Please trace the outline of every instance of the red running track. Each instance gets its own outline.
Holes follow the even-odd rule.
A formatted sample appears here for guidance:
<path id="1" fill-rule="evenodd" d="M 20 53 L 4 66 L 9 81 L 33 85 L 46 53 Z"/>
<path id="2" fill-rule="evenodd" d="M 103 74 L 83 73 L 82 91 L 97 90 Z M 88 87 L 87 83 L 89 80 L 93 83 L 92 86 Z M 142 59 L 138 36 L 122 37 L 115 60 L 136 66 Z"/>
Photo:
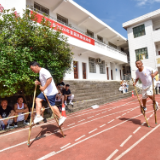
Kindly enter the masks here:
<path id="1" fill-rule="evenodd" d="M 0 159 L 8 160 L 12 159 L 13 160 L 47 160 L 80 160 L 84 159 L 89 160 L 111 160 L 109 159 L 118 160 L 137 160 L 141 159 L 146 160 L 156 160 L 160 159 L 159 150 L 160 138 L 159 140 L 160 124 L 155 125 L 153 108 L 152 102 L 148 100 L 146 116 L 147 116 L 149 123 L 151 127 L 149 129 L 147 126 L 144 118 L 140 111 L 138 102 L 136 98 L 127 98 L 119 101 L 106 104 L 97 109 L 88 109 L 81 111 L 68 115 L 66 122 L 63 126 L 63 130 L 66 136 L 63 139 L 58 129 L 54 120 L 49 121 L 47 124 L 42 123 L 42 124 L 36 126 L 32 129 L 31 140 L 32 142 L 30 147 L 27 146 L 28 132 L 29 131 L 28 127 L 17 130 L 4 134 L 0 134 Z M 160 96 L 156 96 L 157 101 L 160 103 Z M 159 121 L 160 113 L 157 112 L 158 123 Z"/>

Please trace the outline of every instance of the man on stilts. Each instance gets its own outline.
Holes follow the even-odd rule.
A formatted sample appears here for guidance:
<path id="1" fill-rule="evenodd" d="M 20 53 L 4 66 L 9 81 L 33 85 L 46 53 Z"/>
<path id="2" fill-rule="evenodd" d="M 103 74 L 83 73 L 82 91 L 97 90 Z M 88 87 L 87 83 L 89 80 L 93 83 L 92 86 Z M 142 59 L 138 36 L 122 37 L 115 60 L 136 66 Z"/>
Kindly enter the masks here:
<path id="1" fill-rule="evenodd" d="M 58 91 L 56 87 L 53 79 L 49 71 L 44 68 L 40 67 L 39 63 L 38 63 L 34 61 L 30 63 L 30 69 L 35 73 L 39 73 L 39 76 L 40 82 L 36 80 L 35 83 L 35 85 L 40 85 L 40 87 L 41 93 L 37 96 L 36 101 L 36 115 L 34 119 L 34 124 L 35 124 L 43 120 L 43 117 L 41 115 L 42 101 L 46 101 L 46 99 L 44 95 L 45 94 L 47 97 L 49 101 L 50 105 L 51 105 L 54 112 L 58 117 L 59 119 L 59 126 L 61 126 L 64 122 L 66 119 L 66 117 L 63 117 L 60 113 L 58 109 L 55 105 L 55 98 Z M 43 93 L 44 91 L 44 94 Z"/>
<path id="2" fill-rule="evenodd" d="M 142 96 L 143 110 L 145 111 L 147 110 L 146 105 L 147 100 L 148 96 L 152 101 L 154 101 L 153 94 L 152 78 L 154 78 L 158 73 L 158 71 L 153 69 L 152 68 L 143 66 L 143 64 L 141 60 L 137 60 L 136 62 L 136 66 L 138 69 L 136 71 L 136 79 L 134 84 L 133 85 L 135 86 L 138 80 L 141 80 L 142 84 Z M 158 107 L 158 102 L 155 102 L 155 107 L 156 111 L 158 110 L 159 106 Z M 154 82 L 155 83 L 156 83 L 155 79 Z M 155 84 L 154 86 L 156 86 Z"/>

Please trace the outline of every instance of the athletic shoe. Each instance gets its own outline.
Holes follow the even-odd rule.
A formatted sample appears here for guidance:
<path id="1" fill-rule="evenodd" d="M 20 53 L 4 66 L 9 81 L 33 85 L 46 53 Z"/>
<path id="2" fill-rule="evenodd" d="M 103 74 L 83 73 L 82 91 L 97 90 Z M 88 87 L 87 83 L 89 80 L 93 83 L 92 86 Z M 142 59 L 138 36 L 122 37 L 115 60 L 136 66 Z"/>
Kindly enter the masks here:
<path id="1" fill-rule="evenodd" d="M 29 125 L 29 122 L 24 120 L 23 124 L 25 125 Z"/>
<path id="2" fill-rule="evenodd" d="M 65 103 L 64 103 L 66 107 L 67 105 L 66 101 Z"/>
<path id="3" fill-rule="evenodd" d="M 59 126 L 61 126 L 64 122 L 66 119 L 66 117 L 61 117 L 59 120 Z"/>
<path id="4" fill-rule="evenodd" d="M 159 108 L 158 102 L 157 101 L 155 104 L 156 112 Z"/>
<path id="5" fill-rule="evenodd" d="M 34 120 L 34 124 L 35 124 L 43 120 L 43 117 L 42 116 L 38 116 L 36 115 Z"/>
<path id="6" fill-rule="evenodd" d="M 73 105 L 73 102 L 68 103 L 71 105 Z"/>
<path id="7" fill-rule="evenodd" d="M 9 129 L 10 127 L 10 125 L 6 125 L 8 126 L 5 128 Z"/>
<path id="8" fill-rule="evenodd" d="M 43 120 L 44 123 L 47 123 L 47 119 L 45 117 Z"/>
<path id="9" fill-rule="evenodd" d="M 14 124 L 14 128 L 17 128 L 19 126 L 16 124 Z"/>
<path id="10" fill-rule="evenodd" d="M 146 107 L 142 107 L 145 113 L 147 110 L 147 108 Z M 141 110 L 142 114 L 144 113 L 142 112 Z"/>

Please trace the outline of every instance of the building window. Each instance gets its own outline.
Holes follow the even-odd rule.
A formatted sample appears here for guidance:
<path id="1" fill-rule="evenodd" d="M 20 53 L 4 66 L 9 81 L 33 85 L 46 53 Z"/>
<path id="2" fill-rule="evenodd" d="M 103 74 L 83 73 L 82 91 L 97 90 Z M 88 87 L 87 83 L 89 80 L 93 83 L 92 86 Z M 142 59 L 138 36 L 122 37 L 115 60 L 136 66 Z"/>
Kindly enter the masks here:
<path id="1" fill-rule="evenodd" d="M 95 59 L 93 58 L 89 58 L 89 69 L 90 73 L 96 73 L 96 66 Z"/>
<path id="2" fill-rule="evenodd" d="M 49 9 L 35 2 L 34 3 L 34 9 L 35 11 L 39 11 L 41 13 L 46 13 L 44 14 L 49 15 Z"/>
<path id="3" fill-rule="evenodd" d="M 144 24 L 133 28 L 133 30 L 134 38 L 139 37 L 145 35 L 145 25 Z"/>
<path id="4" fill-rule="evenodd" d="M 117 49 L 117 46 L 110 42 L 108 43 L 109 45 L 110 46 L 114 48 Z"/>
<path id="5" fill-rule="evenodd" d="M 98 35 L 97 36 L 98 41 L 102 42 L 103 44 L 103 37 L 102 37 Z"/>
<path id="6" fill-rule="evenodd" d="M 94 33 L 91 31 L 87 30 L 87 35 L 93 38 L 94 38 Z"/>
<path id="7" fill-rule="evenodd" d="M 158 55 L 160 55 L 160 51 L 158 51 Z"/>
<path id="8" fill-rule="evenodd" d="M 141 60 L 148 59 L 148 53 L 147 48 L 141 48 L 143 49 L 139 49 L 135 50 L 136 54 L 136 60 Z"/>
<path id="9" fill-rule="evenodd" d="M 63 24 L 68 25 L 68 19 L 58 14 L 57 15 L 57 21 Z"/>
<path id="10" fill-rule="evenodd" d="M 99 64 L 100 70 L 100 74 L 105 74 L 105 61 L 101 61 L 103 62 Z"/>

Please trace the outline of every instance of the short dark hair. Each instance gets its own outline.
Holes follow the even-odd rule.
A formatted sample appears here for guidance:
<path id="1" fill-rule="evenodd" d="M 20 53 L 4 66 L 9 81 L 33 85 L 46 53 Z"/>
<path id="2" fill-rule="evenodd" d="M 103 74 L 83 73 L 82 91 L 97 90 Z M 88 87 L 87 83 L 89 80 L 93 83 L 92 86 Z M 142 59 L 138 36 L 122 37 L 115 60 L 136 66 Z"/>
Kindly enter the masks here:
<path id="1" fill-rule="evenodd" d="M 33 66 L 39 66 L 40 68 L 40 64 L 38 62 L 34 61 L 33 61 L 31 62 L 30 63 L 30 67 Z"/>
<path id="2" fill-rule="evenodd" d="M 140 60 L 136 60 L 135 63 L 139 62 L 137 61 L 143 62 Z"/>
<path id="3" fill-rule="evenodd" d="M 0 101 L 2 102 L 3 101 L 7 101 L 8 103 L 8 100 L 4 98 Z"/>
<path id="4" fill-rule="evenodd" d="M 24 99 L 23 98 L 23 96 L 18 96 L 17 100 L 20 98 Z"/>
<path id="5" fill-rule="evenodd" d="M 66 83 L 66 87 L 69 87 L 71 85 L 67 84 Z"/>

